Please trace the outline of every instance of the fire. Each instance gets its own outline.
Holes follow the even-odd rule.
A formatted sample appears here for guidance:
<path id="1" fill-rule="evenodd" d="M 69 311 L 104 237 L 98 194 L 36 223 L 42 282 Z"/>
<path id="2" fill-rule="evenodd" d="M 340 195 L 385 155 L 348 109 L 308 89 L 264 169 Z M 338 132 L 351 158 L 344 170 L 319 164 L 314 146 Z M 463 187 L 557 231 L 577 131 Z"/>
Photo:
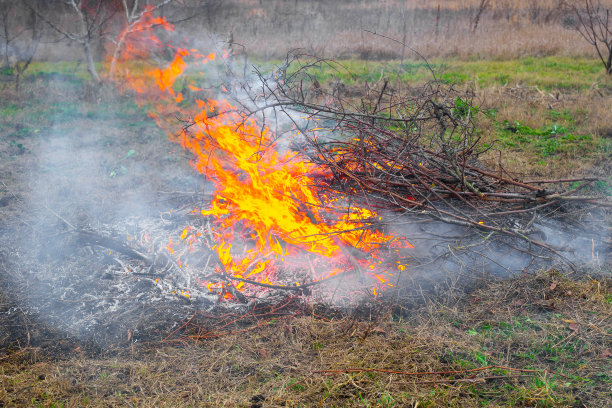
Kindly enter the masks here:
<path id="1" fill-rule="evenodd" d="M 204 55 L 193 49 L 174 47 L 174 59 L 165 67 L 139 71 L 141 75 L 132 75 L 127 67 L 132 62 L 126 53 L 144 54 L 142 49 L 134 50 L 131 42 L 122 55 L 122 78 L 149 103 L 156 102 L 151 114 L 176 142 L 193 154 L 192 166 L 215 184 L 215 194 L 209 209 L 200 210 L 202 216 L 214 217 L 215 252 L 219 263 L 219 273 L 266 284 L 327 279 L 351 272 L 360 272 L 362 276 L 370 276 L 369 285 L 376 294 L 390 285 L 394 270 L 402 271 L 405 267 L 397 260 L 401 249 L 413 247 L 405 240 L 372 227 L 380 218 L 369 208 L 343 205 L 343 197 L 328 197 L 319 186 L 332 178 L 329 171 L 316 166 L 300 153 L 281 148 L 275 135 L 270 129 L 261 127 L 255 118 L 246 118 L 229 102 L 206 97 L 196 84 L 183 82 L 183 88 L 202 95 L 186 108 L 183 94 L 176 89 L 177 80 L 184 78 L 185 70 L 216 60 L 215 53 Z M 180 244 L 195 245 L 202 237 L 187 227 L 179 234 L 180 242 L 168 241 L 167 251 L 174 254 Z M 177 114 L 191 119 L 193 125 L 178 132 L 164 117 Z M 213 291 L 223 290 L 226 284 L 202 281 L 202 285 Z M 151 18 L 142 19 L 149 28 L 137 32 L 151 36 Z M 384 251 L 396 254 L 395 260 L 385 261 Z M 248 285 L 235 281 L 235 289 L 244 290 Z M 173 28 L 165 22 L 157 24 L 167 29 Z M 223 291 L 226 298 L 233 296 Z M 296 131 L 293 137 L 301 136 Z"/>

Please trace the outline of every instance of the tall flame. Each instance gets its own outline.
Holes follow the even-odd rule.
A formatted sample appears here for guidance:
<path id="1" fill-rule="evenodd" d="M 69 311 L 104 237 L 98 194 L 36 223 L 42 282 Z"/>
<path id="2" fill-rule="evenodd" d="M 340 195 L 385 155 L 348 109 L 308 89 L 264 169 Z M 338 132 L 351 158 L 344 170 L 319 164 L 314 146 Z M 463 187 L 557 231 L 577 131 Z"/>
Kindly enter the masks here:
<path id="1" fill-rule="evenodd" d="M 221 265 L 218 272 L 264 283 L 286 282 L 284 271 L 291 270 L 307 271 L 310 281 L 316 281 L 349 271 L 358 271 L 372 278 L 369 283 L 375 293 L 389 286 L 393 271 L 405 269 L 401 262 L 383 255 L 383 251 L 392 251 L 398 255 L 401 248 L 412 247 L 405 239 L 373 229 L 372 222 L 380 220 L 378 215 L 368 208 L 342 205 L 343 197 L 328 197 L 319 186 L 331 178 L 331 173 L 315 165 L 298 152 L 282 151 L 271 129 L 260 127 L 255 118 L 246 118 L 227 101 L 201 97 L 192 104 L 185 104 L 182 93 L 176 90 L 177 79 L 183 78 L 183 88 L 198 93 L 200 88 L 184 79 L 186 69 L 215 60 L 216 54 L 204 55 L 193 49 L 174 47 L 174 59 L 166 67 L 144 70 L 144 74 L 135 75 L 127 68 L 131 61 L 127 54 L 143 55 L 145 51 L 134 47 L 135 41 L 122 54 L 121 66 L 122 79 L 150 103 L 156 101 L 151 113 L 159 125 L 165 128 L 174 140 L 194 154 L 192 165 L 199 172 L 205 174 L 215 185 L 215 194 L 209 209 L 201 211 L 202 216 L 214 216 L 215 250 Z M 192 117 L 190 129 L 177 132 L 165 118 L 170 114 Z M 151 18 L 143 18 L 143 27 L 135 31 L 151 35 Z M 173 28 L 163 20 L 157 24 L 167 29 Z M 184 240 L 190 232 L 187 228 L 180 237 Z M 204 282 L 211 289 L 216 285 Z M 235 286 L 242 290 L 243 282 Z M 172 241 L 168 251 L 173 251 Z M 131 71 L 143 73 L 143 69 Z"/>

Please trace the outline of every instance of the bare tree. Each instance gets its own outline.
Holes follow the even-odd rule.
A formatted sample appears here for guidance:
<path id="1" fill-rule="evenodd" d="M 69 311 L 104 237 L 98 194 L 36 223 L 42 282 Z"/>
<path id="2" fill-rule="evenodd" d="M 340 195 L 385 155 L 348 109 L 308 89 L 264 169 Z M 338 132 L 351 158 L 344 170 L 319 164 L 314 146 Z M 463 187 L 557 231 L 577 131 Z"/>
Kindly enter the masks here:
<path id="1" fill-rule="evenodd" d="M 573 10 L 578 20 L 576 25 L 576 29 L 588 43 L 590 43 L 595 49 L 606 70 L 607 74 L 612 75 L 612 7 L 605 7 L 600 0 L 596 2 L 592 0 L 584 0 L 584 6 L 579 8 L 574 5 Z"/>
<path id="2" fill-rule="evenodd" d="M 40 43 L 41 33 L 40 20 L 33 11 L 28 9 L 22 1 L 8 0 L 0 0 L 0 23 L 1 27 L 0 36 L 2 40 L 3 56 L 3 64 L 5 72 L 14 77 L 15 90 L 19 91 L 20 79 L 31 63 Z"/>
<path id="3" fill-rule="evenodd" d="M 173 2 L 173 0 L 164 0 L 152 5 L 148 1 L 142 2 L 138 0 L 121 0 L 122 12 L 122 28 L 118 36 L 111 39 L 115 46 L 108 73 L 108 78 L 112 80 L 115 73 L 117 60 L 122 50 L 125 43 L 129 36 L 135 33 L 150 29 L 157 24 L 157 20 L 143 21 L 145 17 L 167 5 Z"/>
<path id="4" fill-rule="evenodd" d="M 93 52 L 96 42 L 110 39 L 115 45 L 109 76 L 113 76 L 115 67 L 114 63 L 127 37 L 134 32 L 134 28 L 147 13 L 151 13 L 172 2 L 175 0 L 160 0 L 156 3 L 145 0 L 118 0 L 114 1 L 100 0 L 49 0 L 60 8 L 60 12 L 53 14 L 44 12 L 38 7 L 29 2 L 30 8 L 53 29 L 70 41 L 80 44 L 83 48 L 87 69 L 93 81 L 97 83 L 101 82 L 101 77 L 95 65 L 96 59 Z M 107 32 L 107 30 L 118 14 L 122 17 L 123 23 L 119 32 Z M 71 20 L 61 19 L 66 15 L 72 16 Z"/>
<path id="5" fill-rule="evenodd" d="M 83 47 L 87 68 L 92 80 L 96 82 L 100 82 L 100 77 L 97 71 L 93 54 L 93 48 L 94 42 L 100 38 L 106 25 L 111 19 L 116 11 L 114 6 L 114 2 L 110 2 L 103 0 L 49 0 L 48 3 L 55 7 L 54 13 L 47 12 L 31 1 L 27 3 L 31 10 L 41 19 L 53 29 L 69 40 L 78 43 Z M 65 21 L 61 18 L 66 15 L 72 15 L 76 18 L 72 21 Z"/>

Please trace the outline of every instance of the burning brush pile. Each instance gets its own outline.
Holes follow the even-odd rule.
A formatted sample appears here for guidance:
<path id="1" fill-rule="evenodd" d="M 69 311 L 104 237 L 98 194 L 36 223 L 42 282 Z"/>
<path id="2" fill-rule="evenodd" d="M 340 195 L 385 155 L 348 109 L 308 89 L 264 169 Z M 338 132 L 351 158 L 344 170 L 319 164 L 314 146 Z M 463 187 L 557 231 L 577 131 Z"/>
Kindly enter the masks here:
<path id="1" fill-rule="evenodd" d="M 283 65 L 267 76 L 255 70 L 253 77 L 233 81 L 232 55 L 222 56 L 226 80 L 218 89 L 223 99 L 215 99 L 196 84 L 183 81 L 182 90 L 189 90 L 189 101 L 177 90 L 176 81 L 196 64 L 210 63 L 216 55 L 201 55 L 194 50 L 179 49 L 169 67 L 153 70 L 133 83 L 140 97 L 161 101 L 153 114 L 160 126 L 166 129 L 172 138 L 193 154 L 192 166 L 214 184 L 215 191 L 210 207 L 198 210 L 202 217 L 211 217 L 212 235 L 204 241 L 205 233 L 189 226 L 166 247 L 173 254 L 180 252 L 179 266 L 188 270 L 193 261 L 186 258 L 200 247 L 212 252 L 205 263 L 215 269 L 208 275 L 192 271 L 198 284 L 226 299 L 245 300 L 245 296 L 258 296 L 267 289 L 310 295 L 314 292 L 325 300 L 340 293 L 341 299 L 355 299 L 354 292 L 371 293 L 374 297 L 395 284 L 413 257 L 414 248 L 398 228 L 393 231 L 381 216 L 424 218 L 476 231 L 476 238 L 486 242 L 492 237 L 520 241 L 534 257 L 554 256 L 574 266 L 563 253 L 564 248 L 537 238 L 537 226 L 544 222 L 537 214 L 568 210 L 573 203 L 584 203 L 593 207 L 610 205 L 593 194 L 579 194 L 597 178 L 520 181 L 501 167 L 493 171 L 483 167 L 478 157 L 492 148 L 482 144 L 473 118 L 481 112 L 463 95 L 433 78 L 430 83 L 405 95 L 394 92 L 386 81 L 371 100 L 351 100 L 340 85 L 329 91 L 323 90 L 313 74 L 320 65 L 334 62 L 290 54 Z M 182 129 L 174 128 L 168 118 L 180 118 Z M 581 184 L 570 191 L 562 186 L 570 182 Z"/>
<path id="2" fill-rule="evenodd" d="M 186 286 L 204 288 L 204 293 L 243 302 L 274 292 L 285 292 L 350 303 L 366 293 L 374 297 L 397 284 L 408 263 L 414 264 L 414 248 L 400 229 L 388 227 L 390 216 L 407 222 L 425 218 L 471 230 L 476 241 L 515 240 L 533 256 L 569 261 L 559 246 L 537 238 L 537 226 L 544 222 L 538 214 L 566 209 L 576 202 L 594 207 L 610 205 L 596 196 L 580 193 L 597 178 L 520 181 L 501 166 L 493 171 L 484 167 L 478 158 L 493 147 L 484 145 L 473 119 L 482 112 L 467 97 L 437 80 L 433 71 L 431 83 L 402 95 L 385 82 L 370 99 L 349 98 L 341 84 L 328 91 L 322 88 L 313 73 L 322 65 L 334 62 L 291 53 L 283 65 L 267 75 L 255 69 L 252 76 L 239 79 L 233 70 L 236 65 L 230 52 L 203 54 L 193 49 L 172 47 L 176 53 L 171 63 L 134 77 L 125 68 L 123 78 L 142 101 L 156 101 L 151 113 L 160 127 L 192 154 L 192 166 L 215 186 L 211 204 L 192 213 L 209 222 L 205 228 L 191 223 L 169 240 L 164 257 L 173 258 L 176 272 L 185 277 Z M 224 77 L 219 86 L 206 89 L 188 74 L 214 64 Z M 570 182 L 581 184 L 570 191 L 562 186 Z M 127 67 L 132 59 L 127 53 L 124 59 Z"/>
<path id="3" fill-rule="evenodd" d="M 164 43 L 154 36 L 152 26 L 172 31 L 172 26 L 161 19 L 143 20 L 145 25 L 128 38 L 113 62 L 114 77 L 125 95 L 135 98 L 170 138 L 190 153 L 192 167 L 205 178 L 212 192 L 208 201 L 188 202 L 158 216 L 127 217 L 119 224 L 83 228 L 50 210 L 51 215 L 80 248 L 78 260 L 86 257 L 106 267 L 82 280 L 82 292 L 56 294 L 59 299 L 74 305 L 57 319 L 71 319 L 68 313 L 92 317 L 82 327 L 99 328 L 108 312 L 118 313 L 114 322 L 133 339 L 133 331 L 143 314 L 181 322 L 199 310 L 240 310 L 239 314 L 222 314 L 221 327 L 230 326 L 258 307 L 264 317 L 296 314 L 303 306 L 298 299 L 352 306 L 364 299 L 380 299 L 390 290 L 399 297 L 407 275 L 426 264 L 430 270 L 448 269 L 450 264 L 476 264 L 458 253 L 485 245 L 491 263 L 509 272 L 537 267 L 539 262 L 571 261 L 557 239 L 541 239 L 547 213 L 568 211 L 578 202 L 592 208 L 610 205 L 595 195 L 583 194 L 595 178 L 520 181 L 502 168 L 486 169 L 478 158 L 492 146 L 483 146 L 474 119 L 481 112 L 464 95 L 436 80 L 402 94 L 386 82 L 363 98 L 351 97 L 340 84 L 326 91 L 313 75 L 320 65 L 334 62 L 291 54 L 283 66 L 266 75 L 255 69 L 252 76 L 240 78 L 232 72 L 237 64 L 231 52 L 202 53 L 195 49 Z M 212 88 L 195 80 L 213 72 L 222 79 Z M 504 243 L 513 245 L 512 264 L 502 262 L 494 252 L 508 254 Z M 156 53 L 167 54 L 169 49 L 174 53 L 170 63 L 154 64 Z M 56 270 L 49 290 L 66 287 Z M 96 288 L 90 298 L 82 297 L 87 288 Z M 581 183 L 577 189 L 564 188 L 568 182 Z M 471 252 L 471 257 L 484 258 L 481 252 Z M 422 230 L 441 234 L 434 238 Z M 517 257 L 528 258 L 517 266 Z"/>
<path id="4" fill-rule="evenodd" d="M 267 95 L 268 81 L 258 77 L 251 81 L 227 81 L 219 87 L 223 100 L 189 79 L 189 74 L 214 63 L 217 54 L 203 54 L 194 49 L 176 48 L 173 61 L 166 67 L 156 68 L 137 76 L 130 74 L 133 49 L 127 46 L 123 69 L 118 68 L 118 74 L 143 103 L 153 103 L 151 114 L 171 138 L 193 153 L 192 166 L 214 185 L 214 197 L 208 207 L 194 210 L 201 218 L 210 220 L 211 229 L 189 224 L 178 235 L 168 239 L 164 256 L 172 259 L 179 275 L 186 276 L 185 282 L 226 299 L 246 300 L 245 296 L 259 296 L 262 291 L 277 290 L 309 295 L 316 289 L 323 297 L 339 290 L 339 286 L 322 285 L 331 280 L 338 282 L 350 274 L 359 275 L 360 285 L 350 285 L 350 290 L 370 291 L 374 296 L 392 285 L 390 281 L 394 274 L 405 269 L 406 250 L 413 247 L 405 238 L 385 231 L 380 225 L 381 218 L 365 203 L 358 204 L 346 194 L 339 194 L 330 188 L 336 181 L 331 168 L 322 166 L 294 146 L 308 141 L 296 123 L 308 121 L 297 117 L 297 109 L 288 115 L 291 120 L 280 118 L 277 113 L 260 104 L 260 95 Z M 226 52 L 220 59 L 224 69 L 230 69 L 232 56 Z M 268 115 L 275 115 L 275 121 L 269 122 Z M 256 95 L 255 86 L 264 94 Z M 233 78 L 231 72 L 226 72 L 226 78 Z"/>

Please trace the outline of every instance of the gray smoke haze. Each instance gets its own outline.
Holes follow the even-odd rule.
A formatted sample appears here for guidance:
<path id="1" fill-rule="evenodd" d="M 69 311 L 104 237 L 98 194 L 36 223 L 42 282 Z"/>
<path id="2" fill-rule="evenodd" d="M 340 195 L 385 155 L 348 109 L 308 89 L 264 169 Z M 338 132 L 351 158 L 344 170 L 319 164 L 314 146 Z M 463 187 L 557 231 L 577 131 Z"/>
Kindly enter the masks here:
<path id="1" fill-rule="evenodd" d="M 199 291 L 195 276 L 207 267 L 214 269 L 214 264 L 193 264 L 194 275 L 168 277 L 174 286 L 157 282 L 156 277 L 143 275 L 148 269 L 105 247 L 82 241 L 72 228 L 90 230 L 128 244 L 148 232 L 153 235 L 152 251 L 164 251 L 166 237 L 177 236 L 181 228 L 195 222 L 190 210 L 208 206 L 204 194 L 212 192 L 212 187 L 188 163 L 189 156 L 176 144 L 171 143 L 153 121 L 126 95 L 105 94 L 98 104 L 80 102 L 82 97 L 68 79 L 59 77 L 48 81 L 47 114 L 53 125 L 45 128 L 27 158 L 32 165 L 19 177 L 27 198 L 18 244 L 13 248 L 21 263 L 18 269 L 23 280 L 28 282 L 26 300 L 31 310 L 70 334 L 102 342 L 123 339 L 128 330 L 145 329 L 147 319 L 163 319 L 177 323 L 198 308 L 210 308 L 215 303 L 204 295 L 190 302 L 171 292 L 180 289 Z M 468 285 L 476 279 L 493 276 L 504 277 L 519 273 L 530 273 L 564 263 L 558 257 L 522 242 L 435 221 L 419 215 L 382 214 L 390 231 L 407 238 L 416 248 L 406 251 L 408 270 L 395 273 L 395 288 L 387 293 L 396 299 L 412 299 L 422 290 L 434 291 Z M 572 221 L 572 217 L 536 217 L 532 225 L 534 237 L 557 248 L 570 262 L 598 267 L 610 256 L 610 228 L 604 210 L 593 210 Z M 290 131 L 295 120 L 306 129 L 314 125 L 297 112 L 288 112 L 291 117 L 276 114 L 270 109 L 263 109 L 266 99 L 253 99 L 245 89 L 234 87 L 231 96 L 253 109 L 259 109 L 259 121 L 265 116 L 267 125 Z M 259 78 L 240 54 L 229 63 L 209 64 L 193 70 L 205 72 L 206 84 L 231 82 L 228 72 L 240 73 L 250 89 L 256 89 Z M 342 293 L 351 293 L 360 283 L 358 274 L 351 274 L 330 284 L 331 297 L 318 296 L 317 301 L 344 304 Z M 224 45 L 215 35 L 203 32 L 192 40 L 192 46 L 205 52 L 223 53 Z M 278 145 L 280 150 L 289 150 L 292 142 L 282 139 Z M 230 95 L 220 91 L 215 97 L 220 100 Z"/>

